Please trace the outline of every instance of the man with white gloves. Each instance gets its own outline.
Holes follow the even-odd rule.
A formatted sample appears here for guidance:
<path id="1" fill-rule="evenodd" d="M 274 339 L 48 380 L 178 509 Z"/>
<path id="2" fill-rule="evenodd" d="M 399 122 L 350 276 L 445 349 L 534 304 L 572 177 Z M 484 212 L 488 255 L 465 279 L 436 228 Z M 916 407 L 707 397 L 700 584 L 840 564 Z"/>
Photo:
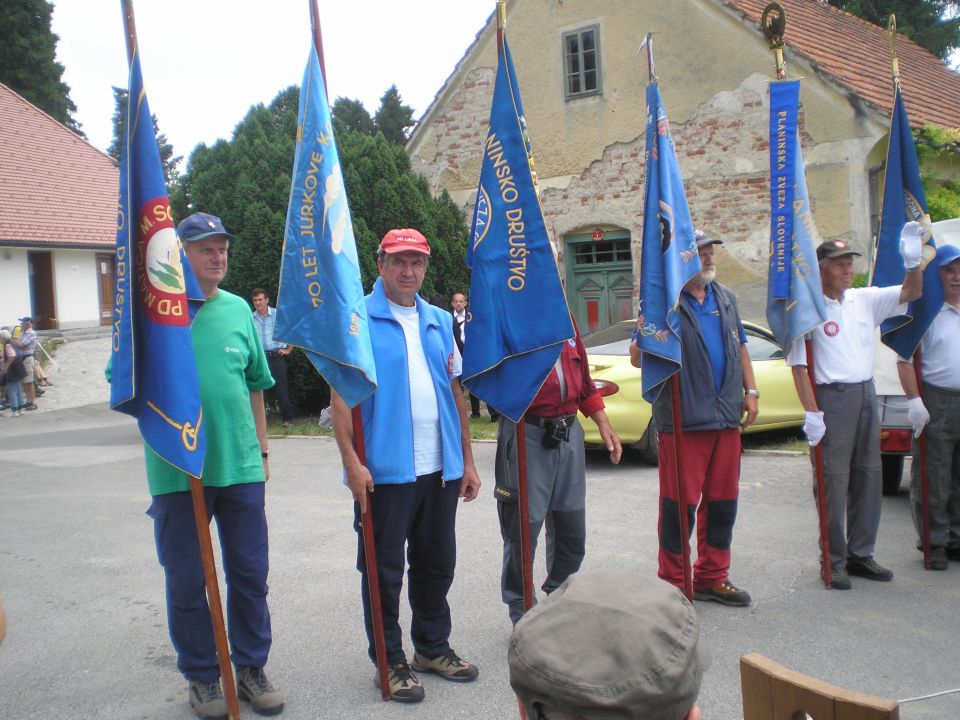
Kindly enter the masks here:
<path id="1" fill-rule="evenodd" d="M 817 391 L 815 396 L 810 383 L 804 338 L 794 341 L 787 358 L 806 417 L 804 431 L 811 446 L 823 441 L 823 460 L 833 589 L 851 589 L 850 574 L 878 581 L 890 581 L 894 574 L 873 559 L 881 512 L 882 485 L 880 451 L 880 416 L 873 379 L 875 330 L 886 319 L 906 312 L 905 304 L 920 297 L 922 291 L 921 254 L 924 231 L 920 223 L 910 222 L 901 231 L 900 250 L 906 272 L 902 286 L 853 288 L 853 256 L 860 256 L 843 240 L 824 241 L 817 249 L 827 319 L 811 333 Z"/>
<path id="2" fill-rule="evenodd" d="M 909 418 L 914 430 L 913 459 L 911 466 L 911 505 L 914 523 L 920 537 L 920 548 L 923 540 L 918 439 L 924 427 L 929 426 L 926 438 L 928 496 L 930 519 L 931 570 L 947 570 L 948 559 L 960 561 L 960 360 L 960 249 L 947 245 L 938 248 L 934 262 L 938 267 L 945 301 L 920 343 L 922 394 L 911 360 L 899 359 L 897 366 L 900 380 L 909 402 Z"/>

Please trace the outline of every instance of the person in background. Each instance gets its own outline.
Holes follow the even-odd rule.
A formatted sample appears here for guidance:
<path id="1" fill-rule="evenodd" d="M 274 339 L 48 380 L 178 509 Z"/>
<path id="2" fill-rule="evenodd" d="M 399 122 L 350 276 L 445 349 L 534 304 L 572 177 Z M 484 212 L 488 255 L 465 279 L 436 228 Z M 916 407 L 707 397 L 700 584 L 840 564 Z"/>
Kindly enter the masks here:
<path id="1" fill-rule="evenodd" d="M 910 499 L 914 523 L 919 537 L 919 546 L 922 550 L 923 517 L 921 499 L 919 448 L 918 438 L 924 427 L 928 429 L 926 436 L 926 454 L 930 523 L 931 567 L 935 570 L 947 570 L 949 560 L 960 561 L 960 248 L 950 245 L 941 245 L 936 251 L 936 260 L 945 301 L 920 343 L 922 395 L 918 386 L 912 359 L 899 359 L 897 367 L 901 383 L 909 403 L 909 418 L 915 431 L 912 451 Z"/>
<path id="2" fill-rule="evenodd" d="M 17 351 L 11 339 L 11 334 L 8 329 L 4 328 L 0 331 L 0 341 L 2 345 L 0 349 L 0 366 L 2 370 L 7 400 L 6 404 L 11 410 L 11 417 L 17 417 L 23 415 L 23 401 L 21 393 L 21 382 L 25 376 L 25 370 L 22 358 Z"/>
<path id="3" fill-rule="evenodd" d="M 467 302 L 466 295 L 461 292 L 455 292 L 451 298 L 451 302 L 453 322 L 453 333 L 455 342 L 462 357 L 464 349 L 466 325 L 467 321 Z M 480 418 L 480 399 L 471 393 L 468 393 L 471 413 L 471 418 Z M 493 417 L 493 412 L 491 409 L 491 417 Z"/>
<path id="4" fill-rule="evenodd" d="M 22 358 L 25 375 L 21 382 L 21 387 L 26 397 L 26 402 L 21 409 L 29 411 L 36 410 L 36 391 L 34 384 L 35 351 L 37 344 L 37 335 L 34 329 L 31 316 L 20 317 L 21 334 L 12 340 Z"/>
<path id="5" fill-rule="evenodd" d="M 269 306 L 269 297 L 263 288 L 255 288 L 251 294 L 254 308 L 253 317 L 255 327 L 267 357 L 270 371 L 275 383 L 272 389 L 276 394 L 280 408 L 282 424 L 286 427 L 291 427 L 293 419 L 288 390 L 286 357 L 293 349 L 284 343 L 276 342 L 273 338 L 276 318 L 276 309 Z"/>

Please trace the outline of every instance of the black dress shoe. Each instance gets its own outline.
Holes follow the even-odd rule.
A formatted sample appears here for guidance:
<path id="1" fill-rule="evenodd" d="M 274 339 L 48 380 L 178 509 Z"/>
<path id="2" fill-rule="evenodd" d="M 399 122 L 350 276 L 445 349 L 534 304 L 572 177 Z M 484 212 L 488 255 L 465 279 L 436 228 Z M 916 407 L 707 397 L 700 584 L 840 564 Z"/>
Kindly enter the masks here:
<path id="1" fill-rule="evenodd" d="M 879 565 L 872 557 L 868 558 L 859 558 L 849 557 L 846 566 L 849 575 L 861 577 L 871 580 L 885 582 L 893 580 L 893 573 L 889 570 Z"/>

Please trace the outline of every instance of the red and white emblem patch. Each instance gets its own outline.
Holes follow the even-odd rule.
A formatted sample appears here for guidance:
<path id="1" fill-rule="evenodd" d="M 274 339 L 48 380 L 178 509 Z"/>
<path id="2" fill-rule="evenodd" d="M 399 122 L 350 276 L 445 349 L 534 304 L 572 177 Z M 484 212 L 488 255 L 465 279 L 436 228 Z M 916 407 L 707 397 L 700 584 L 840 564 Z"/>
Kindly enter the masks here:
<path id="1" fill-rule="evenodd" d="M 450 353 L 448 357 L 447 363 L 448 373 L 450 375 L 452 375 L 453 367 L 453 363 L 454 357 L 453 353 Z"/>
<path id="2" fill-rule="evenodd" d="M 823 326 L 823 330 L 825 334 L 829 337 L 834 337 L 839 334 L 840 330 L 838 323 L 834 321 L 827 321 Z"/>

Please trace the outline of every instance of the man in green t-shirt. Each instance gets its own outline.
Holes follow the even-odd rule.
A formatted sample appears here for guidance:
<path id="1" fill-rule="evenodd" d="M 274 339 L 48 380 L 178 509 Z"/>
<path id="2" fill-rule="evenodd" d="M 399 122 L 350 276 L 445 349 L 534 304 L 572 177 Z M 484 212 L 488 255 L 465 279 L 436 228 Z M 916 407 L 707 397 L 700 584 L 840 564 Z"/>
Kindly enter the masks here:
<path id="1" fill-rule="evenodd" d="M 274 383 L 246 301 L 217 287 L 226 274 L 229 245 L 235 240 L 216 216 L 195 212 L 180 223 L 177 229 L 188 260 L 206 300 L 190 326 L 194 356 L 199 377 L 206 446 L 202 479 L 208 514 L 217 518 L 227 590 L 227 613 L 231 656 L 236 666 L 238 695 L 261 714 L 272 715 L 282 712 L 285 702 L 264 674 L 272 639 L 269 611 L 267 607 L 268 544 L 263 485 L 269 476 L 267 439 L 263 391 Z M 152 502 L 147 514 L 154 520 L 158 556 L 165 573 L 169 631 L 178 657 L 178 668 L 189 681 L 189 702 L 201 719 L 228 718 L 227 706 L 222 690 L 187 476 L 146 448 L 147 476 Z"/>

